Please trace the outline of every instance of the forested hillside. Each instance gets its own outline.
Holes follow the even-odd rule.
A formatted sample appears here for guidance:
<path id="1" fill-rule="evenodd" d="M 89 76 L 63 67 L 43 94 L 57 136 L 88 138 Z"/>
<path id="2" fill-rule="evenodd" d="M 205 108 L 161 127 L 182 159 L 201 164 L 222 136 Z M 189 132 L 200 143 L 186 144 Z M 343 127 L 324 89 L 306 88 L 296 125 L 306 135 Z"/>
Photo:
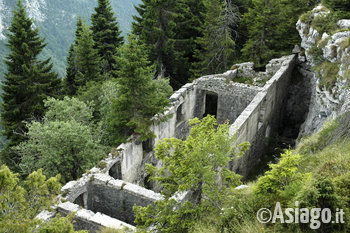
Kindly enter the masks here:
<path id="1" fill-rule="evenodd" d="M 86 0 L 61 0 L 57 1 L 53 0 L 29 0 L 24 2 L 27 7 L 28 16 L 34 18 L 34 25 L 40 29 L 40 35 L 43 36 L 48 44 L 44 50 L 41 56 L 46 58 L 51 56 L 55 65 L 54 70 L 58 72 L 60 77 L 64 77 L 65 73 L 66 61 L 70 44 L 73 42 L 76 21 L 78 16 L 80 16 L 89 23 L 90 21 L 90 17 L 94 9 L 97 5 L 96 1 Z M 3 78 L 3 73 L 6 69 L 6 67 L 2 60 L 8 52 L 8 50 L 5 46 L 7 29 L 11 22 L 12 14 L 16 1 L 14 0 L 0 0 L 0 77 Z M 140 4 L 140 0 L 112 0 L 111 2 L 123 35 L 125 36 L 131 29 L 132 15 L 137 14 L 134 5 Z"/>
<path id="2" fill-rule="evenodd" d="M 139 150 L 144 173 L 144 184 L 153 182 L 164 198 L 146 207 L 134 206 L 135 224 L 139 231 L 179 232 L 315 232 L 305 223 L 284 224 L 260 223 L 256 216 L 260 208 L 272 210 L 277 201 L 288 207 L 293 207 L 297 200 L 301 208 L 327 208 L 333 211 L 341 209 L 350 214 L 350 134 L 350 93 L 349 89 L 350 49 L 350 2 L 343 0 L 318 0 L 66 0 L 0 0 L 0 51 L 4 62 L 1 68 L 8 71 L 2 75 L 1 106 L 1 133 L 6 140 L 0 154 L 0 232 L 76 232 L 73 228 L 73 214 L 63 217 L 57 215 L 45 223 L 35 217 L 43 210 L 56 203 L 62 184 L 78 179 L 93 167 L 106 168 L 105 159 L 107 155 L 130 163 L 132 156 L 121 155 L 118 147 L 131 141 L 140 146 L 129 150 Z M 261 128 L 259 119 L 277 102 L 276 98 L 261 97 L 261 92 L 268 92 L 262 87 L 270 77 L 260 83 L 252 77 L 243 77 L 235 63 L 254 61 L 254 70 L 263 71 L 271 59 L 291 54 L 294 47 L 296 63 L 286 94 L 292 96 L 279 101 L 286 105 L 281 111 L 301 105 L 300 100 L 308 103 L 298 109 L 280 115 L 305 113 L 305 123 L 300 122 L 292 129 L 286 128 L 296 122 L 282 122 L 271 137 L 269 125 L 262 133 L 263 154 L 270 149 L 279 154 L 267 154 L 272 164 L 264 164 L 267 169 L 257 174 L 248 182 L 232 168 L 236 158 L 243 157 L 251 145 L 247 141 L 234 146 L 236 135 L 231 135 L 230 122 L 218 125 L 215 116 L 209 115 L 182 122 L 183 104 L 174 111 L 174 119 L 169 107 L 175 99 L 169 97 L 183 85 L 202 76 L 209 80 L 216 74 L 236 69 L 236 76 L 223 79 L 229 90 L 232 82 L 242 82 L 238 86 L 262 91 L 255 96 L 267 104 L 256 108 L 256 128 Z M 151 124 L 167 122 L 171 117 L 177 125 L 187 124 L 189 131 L 188 139 L 168 138 L 157 140 Z M 275 140 L 284 129 L 297 131 L 299 146 L 292 148 L 293 144 Z M 319 224 L 320 232 L 349 232 L 350 224 L 348 220 L 345 224 Z M 183 202 L 177 202 L 178 194 L 186 194 Z M 86 195 L 79 195 L 79 204 L 84 203 Z M 122 178 L 122 166 L 115 168 Z M 305 129 L 306 134 L 299 134 L 299 128 Z M 120 179 L 121 187 L 121 191 L 126 183 Z M 59 201 L 66 202 L 64 193 Z M 91 172 L 91 182 L 97 173 Z M 251 134 L 247 125 L 245 134 Z M 142 188 L 132 184 L 138 191 Z"/>

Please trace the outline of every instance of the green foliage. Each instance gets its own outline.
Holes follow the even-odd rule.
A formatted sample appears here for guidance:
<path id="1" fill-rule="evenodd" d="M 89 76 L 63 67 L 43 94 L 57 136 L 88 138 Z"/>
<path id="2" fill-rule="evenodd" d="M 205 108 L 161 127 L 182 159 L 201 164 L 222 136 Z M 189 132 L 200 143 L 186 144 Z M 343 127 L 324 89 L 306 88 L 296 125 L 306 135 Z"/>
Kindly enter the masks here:
<path id="1" fill-rule="evenodd" d="M 81 17 L 78 17 L 78 19 L 76 25 L 75 38 L 76 38 L 74 43 L 70 46 L 68 55 L 67 60 L 66 75 L 64 81 L 63 79 L 64 88 L 65 88 L 64 92 L 65 94 L 70 96 L 75 95 L 81 83 L 78 82 L 77 78 L 78 72 L 78 68 L 76 64 L 77 60 L 76 56 L 75 47 L 78 43 L 78 40 L 83 29 L 83 22 Z"/>
<path id="2" fill-rule="evenodd" d="M 337 208 L 341 208 L 339 198 L 336 194 L 335 189 L 335 185 L 332 179 L 326 176 L 316 176 L 316 177 L 308 180 L 295 198 L 293 202 L 298 201 L 300 208 L 322 208 L 320 209 L 329 208 L 332 212 L 332 219 L 336 219 L 335 214 Z M 319 230 L 321 232 L 333 232 L 342 228 L 342 224 L 327 224 L 321 223 Z M 301 229 L 305 228 L 307 229 L 305 225 L 299 224 Z"/>
<path id="3" fill-rule="evenodd" d="M 93 33 L 93 38 L 95 42 L 95 46 L 102 61 L 101 64 L 104 66 L 101 69 L 103 73 L 109 73 L 113 71 L 117 68 L 117 65 L 115 56 L 117 56 L 117 50 L 123 43 L 123 38 L 120 31 L 119 26 L 114 15 L 111 4 L 109 0 L 98 0 L 98 5 L 95 9 L 95 13 L 92 14 L 91 19 L 92 25 L 91 29 Z"/>
<path id="4" fill-rule="evenodd" d="M 200 49 L 196 51 L 196 57 L 199 63 L 195 64 L 197 71 L 196 75 L 198 76 L 208 74 L 219 73 L 228 69 L 229 61 L 232 61 L 235 48 L 234 35 L 236 32 L 232 29 L 237 26 L 239 19 L 238 8 L 229 0 L 222 1 L 220 0 L 205 0 L 203 3 L 205 7 L 204 16 L 204 22 L 201 27 L 203 36 L 197 38 L 196 41 Z"/>
<path id="5" fill-rule="evenodd" d="M 334 15 L 330 13 L 331 14 L 321 15 L 320 15 L 314 18 L 311 23 L 311 27 L 312 27 L 317 30 L 320 34 L 321 35 L 325 32 L 329 34 L 330 35 L 334 33 L 338 28 L 337 22 L 338 20 Z"/>
<path id="6" fill-rule="evenodd" d="M 272 58 L 281 56 L 290 53 L 295 44 L 300 44 L 300 39 L 297 31 L 295 28 L 295 23 L 303 12 L 313 7 L 316 1 L 302 0 L 295 1 L 295 0 L 282 1 L 274 0 L 270 1 L 260 0 L 252 0 L 252 7 L 244 14 L 242 19 L 247 28 L 249 34 L 242 50 L 243 59 L 254 61 L 257 67 L 263 66 Z"/>
<path id="7" fill-rule="evenodd" d="M 53 99 L 49 99 L 46 103 L 48 110 L 42 122 L 32 122 L 27 124 L 28 130 L 27 136 L 28 140 L 13 148 L 22 156 L 21 167 L 23 172 L 27 174 L 39 168 L 43 168 L 43 173 L 50 176 L 58 174 L 61 174 L 64 182 L 77 179 L 83 173 L 97 163 L 102 157 L 106 153 L 106 149 L 100 144 L 100 136 L 97 134 L 98 130 L 92 122 L 92 110 L 85 104 L 74 98 L 65 97 L 62 101 Z"/>
<path id="8" fill-rule="evenodd" d="M 9 146 L 16 145 L 24 140 L 21 133 L 25 130 L 23 121 L 27 120 L 36 119 L 42 117 L 44 110 L 43 100 L 49 96 L 57 96 L 59 92 L 60 84 L 57 74 L 51 71 L 53 66 L 49 59 L 42 61 L 39 59 L 39 55 L 45 46 L 44 39 L 40 38 L 38 28 L 34 29 L 32 20 L 28 18 L 25 12 L 25 8 L 19 0 L 17 4 L 9 31 L 9 38 L 7 46 L 10 50 L 10 54 L 6 58 L 5 62 L 8 69 L 3 82 L 3 90 L 2 97 L 3 101 L 1 115 L 2 120 L 5 130 L 5 136 L 9 141 Z M 5 162 L 12 165 L 12 163 L 3 158 Z M 18 157 L 12 158 L 16 162 L 18 162 Z"/>
<path id="9" fill-rule="evenodd" d="M 95 44 L 93 40 L 93 35 L 88 26 L 83 23 L 79 37 L 77 39 L 77 43 L 74 47 L 75 59 L 74 63 L 77 70 L 77 74 L 75 78 L 75 82 L 76 82 L 78 86 L 82 86 L 86 84 L 86 82 L 91 81 L 100 81 L 101 76 L 100 75 L 100 69 L 99 65 L 100 61 L 100 57 L 98 55 L 98 51 L 94 48 Z"/>
<path id="10" fill-rule="evenodd" d="M 40 220 L 35 218 L 43 209 L 48 208 L 54 203 L 53 200 L 58 194 L 61 187 L 59 182 L 60 176 L 58 175 L 49 179 L 44 176 L 41 169 L 30 174 L 23 183 L 21 186 L 19 183 L 18 174 L 13 173 L 3 164 L 0 169 L 0 232 L 19 232 L 28 233 L 33 232 Z"/>
<path id="11" fill-rule="evenodd" d="M 214 116 L 207 116 L 201 121 L 196 118 L 191 121 L 192 128 L 189 136 L 185 142 L 176 138 L 164 139 L 156 145 L 155 156 L 162 162 L 163 168 L 158 168 L 148 164 L 146 170 L 151 176 L 151 180 L 155 180 L 162 188 L 162 193 L 165 199 L 147 207 L 133 207 L 136 214 L 136 225 L 142 229 L 151 225 L 162 232 L 186 232 L 193 224 L 202 211 L 222 210 L 221 209 L 225 191 L 240 184 L 240 176 L 235 174 L 227 169 L 225 167 L 229 161 L 236 157 L 243 155 L 249 145 L 245 143 L 233 148 L 234 137 L 229 135 L 228 123 L 217 126 Z M 176 192 L 191 191 L 191 200 L 182 204 L 178 202 L 172 197 Z"/>
<path id="12" fill-rule="evenodd" d="M 293 151 L 288 150 L 283 154 L 281 154 L 281 158 L 279 164 L 269 164 L 271 170 L 267 171 L 264 175 L 258 179 L 257 184 L 254 190 L 256 194 L 279 194 L 279 192 L 283 191 L 285 187 L 286 187 L 290 184 L 295 181 L 301 180 L 303 178 L 302 174 L 298 170 L 298 166 L 301 156 L 299 155 L 293 154 Z"/>
<path id="13" fill-rule="evenodd" d="M 108 122 L 112 140 L 116 143 L 121 143 L 125 141 L 127 137 L 134 133 L 141 135 L 141 139 L 145 140 L 154 134 L 149 130 L 149 126 L 151 123 L 151 118 L 156 114 L 162 113 L 165 111 L 165 107 L 169 105 L 169 87 L 161 87 L 157 82 L 152 80 L 152 67 L 149 66 L 149 62 L 144 52 L 145 47 L 138 42 L 134 36 L 129 36 L 129 44 L 126 44 L 121 50 L 121 56 L 117 58 L 118 63 L 123 64 L 122 68 L 117 72 L 118 78 L 118 98 L 112 100 L 112 110 L 108 117 Z M 167 91 L 165 92 L 157 92 L 159 91 Z"/>
<path id="14" fill-rule="evenodd" d="M 349 14 L 350 9 L 350 5 L 349 1 L 345 0 L 322 0 L 322 3 L 328 7 L 333 10 L 340 20 L 341 19 L 350 19 L 350 12 Z"/>
<path id="15" fill-rule="evenodd" d="M 71 222 L 73 221 L 74 214 L 71 214 L 66 217 L 60 217 L 59 213 L 57 216 L 48 222 L 41 225 L 40 226 L 37 232 L 40 233 L 88 233 L 88 231 L 84 230 L 79 231 L 75 231 Z"/>
<path id="16" fill-rule="evenodd" d="M 330 91 L 334 86 L 337 80 L 339 70 L 340 66 L 339 64 L 330 62 L 329 61 L 325 61 L 319 65 L 316 68 L 315 66 L 315 70 L 317 74 L 320 79 L 319 86 L 320 88 L 325 87 L 326 87 L 326 89 Z"/>
<path id="17" fill-rule="evenodd" d="M 155 66 L 156 72 L 156 76 L 169 77 L 171 86 L 175 89 L 179 88 L 187 82 L 192 75 L 190 71 L 192 62 L 196 60 L 194 57 L 194 51 L 196 47 L 195 40 L 201 33 L 200 25 L 202 24 L 202 17 L 201 13 L 203 9 L 203 5 L 202 1 L 188 0 L 171 1 L 171 0 L 162 1 L 152 0 L 143 0 L 141 4 L 136 8 L 140 16 L 134 16 L 133 33 L 138 36 L 141 43 L 145 45 L 146 50 L 150 60 Z"/>

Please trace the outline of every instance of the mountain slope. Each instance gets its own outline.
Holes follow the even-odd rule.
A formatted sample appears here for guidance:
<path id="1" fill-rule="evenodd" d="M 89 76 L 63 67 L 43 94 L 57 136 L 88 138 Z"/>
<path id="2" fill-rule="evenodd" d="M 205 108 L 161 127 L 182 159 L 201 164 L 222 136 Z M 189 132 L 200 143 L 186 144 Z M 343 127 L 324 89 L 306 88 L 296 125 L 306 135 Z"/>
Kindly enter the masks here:
<path id="1" fill-rule="evenodd" d="M 45 57 L 51 56 L 53 60 L 55 69 L 62 78 L 65 73 L 66 58 L 70 44 L 73 43 L 76 20 L 79 15 L 89 22 L 91 14 L 97 5 L 97 0 L 22 0 L 27 7 L 27 12 L 30 17 L 34 19 L 35 26 L 39 27 L 40 33 L 43 37 L 45 37 L 48 44 L 43 52 L 42 56 Z M 12 16 L 12 9 L 14 8 L 16 1 L 12 0 L 0 0 L 0 78 L 2 79 L 6 67 L 3 60 L 8 51 L 5 45 L 6 43 L 6 29 L 10 25 Z M 134 5 L 140 4 L 141 0 L 111 0 L 112 5 L 120 27 L 125 36 L 131 27 L 132 15 L 136 14 L 134 7 Z"/>

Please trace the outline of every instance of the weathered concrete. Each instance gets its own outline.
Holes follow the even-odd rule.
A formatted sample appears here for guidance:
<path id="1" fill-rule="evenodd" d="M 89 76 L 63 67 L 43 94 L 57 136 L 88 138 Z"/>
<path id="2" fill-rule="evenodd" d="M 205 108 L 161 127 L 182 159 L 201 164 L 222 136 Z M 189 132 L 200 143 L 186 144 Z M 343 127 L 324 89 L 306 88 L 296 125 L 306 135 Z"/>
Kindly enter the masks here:
<path id="1" fill-rule="evenodd" d="M 230 168 L 245 177 L 249 174 L 250 170 L 257 164 L 264 148 L 265 139 L 269 137 L 272 133 L 278 129 L 280 120 L 283 114 L 280 110 L 285 101 L 288 87 L 291 79 L 291 75 L 296 61 L 296 55 L 292 55 L 285 58 L 281 68 L 277 71 L 273 77 L 267 82 L 262 91 L 258 93 L 255 97 L 230 127 L 230 135 L 236 135 L 236 145 L 246 141 L 250 142 L 251 146 L 248 152 L 241 158 L 233 161 Z"/>
<path id="2" fill-rule="evenodd" d="M 91 232 L 97 232 L 102 226 L 106 227 L 121 228 L 126 227 L 133 231 L 136 229 L 132 226 L 135 218 L 132 208 L 135 204 L 141 206 L 146 206 L 164 198 L 160 194 L 133 184 L 121 180 L 117 180 L 106 174 L 102 173 L 95 169 L 96 173 L 90 172 L 77 181 L 72 181 L 68 183 L 62 188 L 60 197 L 61 201 L 57 206 L 57 211 L 65 216 L 72 212 L 76 212 L 74 219 L 76 220 L 74 225 L 76 229 L 87 229 Z M 42 213 L 44 219 L 47 213 Z"/>

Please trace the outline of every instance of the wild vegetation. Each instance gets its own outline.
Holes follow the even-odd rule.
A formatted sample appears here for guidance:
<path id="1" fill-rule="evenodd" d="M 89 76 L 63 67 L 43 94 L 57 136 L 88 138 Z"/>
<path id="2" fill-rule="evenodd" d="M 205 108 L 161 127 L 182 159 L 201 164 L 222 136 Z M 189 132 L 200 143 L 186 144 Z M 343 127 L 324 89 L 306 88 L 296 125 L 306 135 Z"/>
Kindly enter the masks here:
<path id="1" fill-rule="evenodd" d="M 53 70 L 54 65 L 50 59 L 41 59 L 42 52 L 47 45 L 25 10 L 22 1 L 18 0 L 9 30 L 8 48 L 10 52 L 6 59 L 7 70 L 3 84 L 1 112 L 3 135 L 7 141 L 0 157 L 0 230 L 14 232 L 33 232 L 39 221 L 33 217 L 42 210 L 53 204 L 61 186 L 59 180 L 63 183 L 76 179 L 103 158 L 111 148 L 127 141 L 131 135 L 144 141 L 154 136 L 149 127 L 153 116 L 161 117 L 170 103 L 168 99 L 172 92 L 191 80 L 202 75 L 223 72 L 238 61 L 254 61 L 257 67 L 261 68 L 272 58 L 290 53 L 295 44 L 301 43 L 294 25 L 300 15 L 313 7 L 319 1 L 311 0 L 251 0 L 247 1 L 217 0 L 144 0 L 136 8 L 138 15 L 134 17 L 132 30 L 127 39 L 123 37 L 109 0 L 97 0 L 97 6 L 91 17 L 91 26 L 79 16 L 76 23 L 75 38 L 69 49 L 65 76 L 61 81 Z M 201 121 L 197 119 L 191 120 L 192 130 L 187 140 L 165 139 L 156 146 L 155 156 L 163 162 L 164 168 L 158 168 L 150 165 L 146 168 L 152 180 L 160 185 L 165 198 L 152 206 L 135 208 L 136 222 L 141 232 L 152 226 L 161 232 L 308 232 L 309 228 L 302 224 L 260 224 L 256 218 L 256 212 L 261 208 L 273 208 L 277 200 L 285 207 L 293 207 L 296 200 L 300 202 L 300 207 L 329 207 L 332 211 L 342 207 L 349 214 L 350 168 L 349 113 L 338 119 L 327 124 L 319 133 L 304 139 L 296 150 L 286 150 L 277 164 L 271 164 L 269 170 L 246 188 L 241 190 L 233 189 L 241 183 L 241 177 L 224 168 L 232 158 L 242 156 L 249 145 L 245 143 L 232 148 L 234 137 L 229 136 L 227 124 L 217 125 L 214 117 L 208 116 Z M 331 16 L 312 21 L 315 27 L 324 32 L 334 31 L 335 19 L 348 16 L 349 4 L 345 0 L 330 1 L 324 0 L 325 4 L 332 10 Z M 74 232 L 71 222 L 73 216 L 63 217 L 57 216 L 53 221 L 42 225 L 38 232 Z M 321 85 L 332 85 L 339 68 L 337 64 L 324 62 L 320 57 L 319 71 L 325 78 L 321 81 Z M 320 229 L 324 232 L 343 232 L 349 228 L 348 224 L 322 224 Z M 193 199 L 180 205 L 172 197 L 175 193 L 191 190 Z M 320 47 L 314 47 L 314 53 L 320 55 Z M 301 18 L 309 22 L 309 13 Z M 343 46 L 348 46 L 349 41 L 344 41 Z"/>

